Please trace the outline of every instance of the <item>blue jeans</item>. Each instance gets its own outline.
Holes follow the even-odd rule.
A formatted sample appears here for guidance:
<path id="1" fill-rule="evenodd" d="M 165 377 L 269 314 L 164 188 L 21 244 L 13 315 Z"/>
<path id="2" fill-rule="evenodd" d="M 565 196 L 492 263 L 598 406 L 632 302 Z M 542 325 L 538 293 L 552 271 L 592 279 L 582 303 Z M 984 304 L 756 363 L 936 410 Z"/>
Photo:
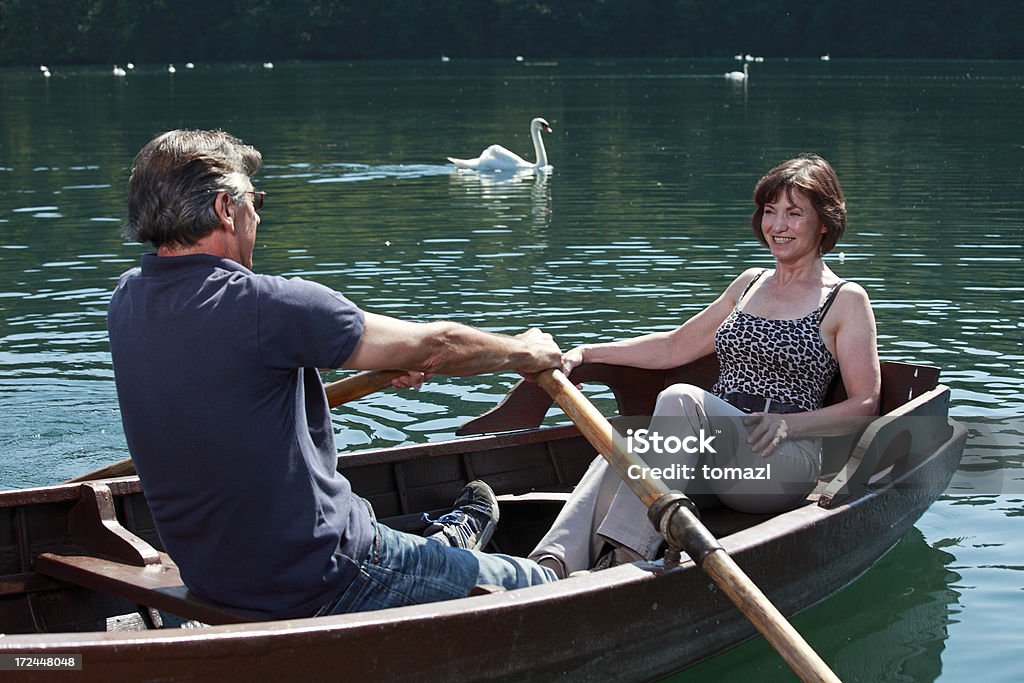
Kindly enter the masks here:
<path id="1" fill-rule="evenodd" d="M 338 614 L 412 605 L 466 597 L 475 585 L 484 584 L 497 585 L 510 590 L 554 581 L 558 578 L 552 571 L 530 560 L 501 554 L 491 554 L 451 547 L 432 539 L 397 531 L 374 521 L 375 535 L 368 557 L 361 564 L 359 574 L 340 596 L 322 608 L 317 615 Z"/>

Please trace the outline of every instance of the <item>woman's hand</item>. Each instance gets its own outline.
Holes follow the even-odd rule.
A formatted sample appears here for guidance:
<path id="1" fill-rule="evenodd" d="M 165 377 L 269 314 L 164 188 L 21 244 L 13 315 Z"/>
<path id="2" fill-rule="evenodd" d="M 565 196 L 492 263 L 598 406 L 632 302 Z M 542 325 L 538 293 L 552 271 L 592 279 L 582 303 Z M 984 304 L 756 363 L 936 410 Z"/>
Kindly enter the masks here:
<path id="1" fill-rule="evenodd" d="M 790 426 L 783 415 L 771 413 L 754 413 L 742 419 L 749 430 L 747 442 L 751 445 L 752 451 L 766 458 L 773 454 L 778 447 L 790 436 Z"/>
<path id="2" fill-rule="evenodd" d="M 562 372 L 568 377 L 571 373 L 573 369 L 584 362 L 584 352 L 585 346 L 578 346 L 563 354 L 561 358 Z"/>

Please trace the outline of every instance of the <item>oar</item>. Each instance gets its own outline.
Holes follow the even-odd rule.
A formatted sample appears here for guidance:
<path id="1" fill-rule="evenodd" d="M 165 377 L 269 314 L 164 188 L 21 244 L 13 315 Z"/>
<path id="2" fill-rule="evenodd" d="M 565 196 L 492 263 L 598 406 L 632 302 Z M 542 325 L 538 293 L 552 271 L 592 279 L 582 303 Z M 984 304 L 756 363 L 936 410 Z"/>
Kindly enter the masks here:
<path id="1" fill-rule="evenodd" d="M 332 408 L 363 397 L 390 386 L 393 379 L 406 373 L 402 370 L 365 371 L 341 379 L 324 386 L 328 402 Z M 75 483 L 100 479 L 135 475 L 136 471 L 132 458 L 127 458 L 70 479 L 63 483 Z"/>
<path id="2" fill-rule="evenodd" d="M 833 672 L 718 543 L 695 515 L 687 498 L 678 492 L 672 492 L 659 478 L 631 478 L 627 472 L 631 465 L 644 466 L 642 461 L 613 440 L 613 429 L 610 423 L 566 377 L 560 370 L 547 370 L 538 375 L 538 381 L 577 426 L 581 432 L 652 512 L 652 520 L 665 536 L 670 545 L 686 551 L 729 597 L 762 634 L 803 681 L 840 681 Z"/>

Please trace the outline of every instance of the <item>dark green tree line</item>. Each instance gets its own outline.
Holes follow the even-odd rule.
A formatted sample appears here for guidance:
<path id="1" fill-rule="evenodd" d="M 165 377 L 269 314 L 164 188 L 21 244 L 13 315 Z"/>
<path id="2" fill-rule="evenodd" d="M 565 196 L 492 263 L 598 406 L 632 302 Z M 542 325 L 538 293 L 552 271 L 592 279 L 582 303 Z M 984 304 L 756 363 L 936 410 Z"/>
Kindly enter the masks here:
<path id="1" fill-rule="evenodd" d="M 812 57 L 827 53 L 841 57 L 1018 59 L 1024 57 L 1024 4 L 1016 0 L 812 0 L 728 2 L 707 0 L 360 0 L 0 0 L 0 64 L 9 65 L 44 63 L 122 63 L 126 61 L 229 61 L 278 59 L 382 59 L 435 58 L 443 54 L 456 58 L 506 58 L 520 54 L 535 58 L 650 57 L 724 57 L 741 52 L 771 57 Z"/>

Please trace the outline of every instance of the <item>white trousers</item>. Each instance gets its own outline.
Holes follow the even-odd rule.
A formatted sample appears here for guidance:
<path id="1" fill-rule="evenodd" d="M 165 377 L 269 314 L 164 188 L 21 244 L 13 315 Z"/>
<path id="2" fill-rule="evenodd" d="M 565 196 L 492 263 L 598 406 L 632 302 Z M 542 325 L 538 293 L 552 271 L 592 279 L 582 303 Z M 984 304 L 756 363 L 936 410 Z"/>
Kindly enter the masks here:
<path id="1" fill-rule="evenodd" d="M 821 439 L 785 440 L 767 459 L 751 450 L 742 420 L 744 413 L 711 393 L 692 385 L 678 384 L 667 388 L 659 396 L 646 440 L 649 447 L 656 433 L 662 445 L 697 444 L 710 438 L 712 446 L 703 453 L 669 448 L 648 448 L 640 455 L 649 467 L 676 478 L 662 478 L 668 487 L 700 499 L 710 493 L 723 503 L 739 511 L 759 513 L 779 512 L 799 506 L 816 485 L 821 465 Z M 611 542 L 624 558 L 653 559 L 662 545 L 662 537 L 648 520 L 646 507 L 600 456 L 593 461 L 552 526 L 528 557 L 561 571 L 563 577 L 574 571 L 589 568 L 606 542 Z M 726 469 L 733 473 L 747 473 L 749 479 L 726 476 Z M 640 450 L 634 442 L 634 454 Z"/>

